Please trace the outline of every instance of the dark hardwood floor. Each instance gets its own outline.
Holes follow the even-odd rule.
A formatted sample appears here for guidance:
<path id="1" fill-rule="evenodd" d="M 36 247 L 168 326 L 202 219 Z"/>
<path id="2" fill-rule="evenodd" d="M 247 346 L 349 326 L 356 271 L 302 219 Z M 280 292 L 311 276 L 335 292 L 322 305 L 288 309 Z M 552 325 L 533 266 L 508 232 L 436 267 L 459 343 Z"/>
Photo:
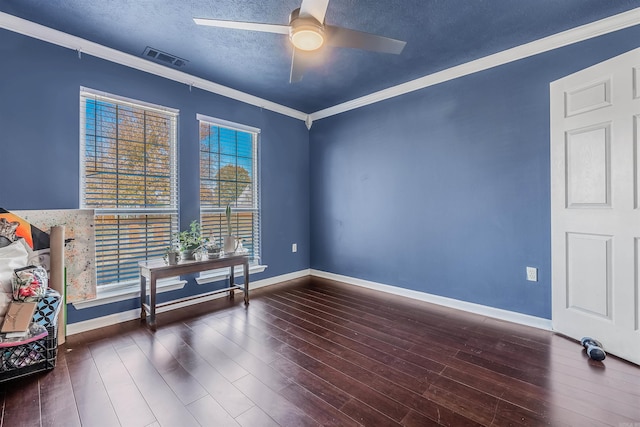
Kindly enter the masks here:
<path id="1" fill-rule="evenodd" d="M 316 278 L 306 278 L 255 291 L 246 310 L 240 298 L 218 300 L 158 315 L 158 329 L 154 333 L 136 321 L 72 336 L 60 350 L 57 367 L 53 371 L 0 385 L 3 406 L 1 426 L 259 426 L 293 426 L 332 425 L 336 426 L 523 425 L 640 427 L 640 367 L 609 356 L 603 363 L 591 361 L 577 342 L 547 332 Z"/>

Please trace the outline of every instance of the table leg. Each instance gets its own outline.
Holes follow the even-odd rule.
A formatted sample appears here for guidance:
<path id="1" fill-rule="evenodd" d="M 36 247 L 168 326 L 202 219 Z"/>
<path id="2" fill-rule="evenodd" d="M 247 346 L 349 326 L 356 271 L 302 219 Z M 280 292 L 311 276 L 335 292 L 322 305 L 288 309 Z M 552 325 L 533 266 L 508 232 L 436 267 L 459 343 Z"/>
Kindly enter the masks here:
<path id="1" fill-rule="evenodd" d="M 156 278 L 152 276 L 150 279 L 150 312 L 148 324 L 154 330 L 156 326 L 155 316 L 156 318 L 156 295 L 157 291 L 156 286 Z"/>
<path id="2" fill-rule="evenodd" d="M 140 284 L 141 288 L 140 290 L 140 294 L 141 320 L 145 320 L 146 318 L 146 310 L 144 306 L 146 302 L 146 279 L 141 273 L 140 278 Z"/>
<path id="3" fill-rule="evenodd" d="M 249 265 L 247 260 L 243 265 L 244 273 L 244 301 L 245 305 L 249 305 Z"/>
<path id="4" fill-rule="evenodd" d="M 235 293 L 235 289 L 231 289 L 235 284 L 235 266 L 232 265 L 230 268 L 229 285 L 229 295 L 230 299 L 234 299 Z"/>

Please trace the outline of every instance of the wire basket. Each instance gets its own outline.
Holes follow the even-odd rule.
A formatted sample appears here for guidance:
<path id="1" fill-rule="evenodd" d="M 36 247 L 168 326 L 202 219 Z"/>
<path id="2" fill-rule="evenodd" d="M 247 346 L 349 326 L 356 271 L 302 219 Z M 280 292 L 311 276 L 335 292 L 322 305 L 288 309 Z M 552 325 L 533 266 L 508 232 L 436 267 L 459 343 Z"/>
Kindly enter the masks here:
<path id="1" fill-rule="evenodd" d="M 21 344 L 4 346 L 0 347 L 0 383 L 34 373 L 53 369 L 56 365 L 58 340 L 57 339 L 57 319 L 61 304 L 60 294 L 51 289 L 47 289 L 45 297 L 39 301 L 32 320 L 45 327 L 48 333 L 45 337 Z"/>

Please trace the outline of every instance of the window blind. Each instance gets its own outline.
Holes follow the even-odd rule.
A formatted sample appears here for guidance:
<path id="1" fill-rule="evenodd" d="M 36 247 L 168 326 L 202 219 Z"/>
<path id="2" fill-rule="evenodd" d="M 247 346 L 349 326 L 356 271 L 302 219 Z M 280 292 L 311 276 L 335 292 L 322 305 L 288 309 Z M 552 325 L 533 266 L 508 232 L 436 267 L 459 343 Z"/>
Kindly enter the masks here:
<path id="1" fill-rule="evenodd" d="M 81 105 L 81 203 L 83 208 L 95 209 L 97 286 L 136 280 L 138 276 L 137 262 L 141 260 L 162 256 L 166 247 L 170 245 L 172 234 L 178 231 L 177 111 L 140 102 L 83 89 L 80 95 Z"/>
<path id="2" fill-rule="evenodd" d="M 225 211 L 228 204 L 232 209 L 232 234 L 241 239 L 243 247 L 247 249 L 253 262 L 259 262 L 260 254 L 260 214 L 258 160 L 258 136 L 259 130 L 240 125 L 235 126 L 229 122 L 199 116 L 200 166 L 200 217 L 204 236 L 216 240 L 220 245 L 224 236 L 228 234 Z"/>

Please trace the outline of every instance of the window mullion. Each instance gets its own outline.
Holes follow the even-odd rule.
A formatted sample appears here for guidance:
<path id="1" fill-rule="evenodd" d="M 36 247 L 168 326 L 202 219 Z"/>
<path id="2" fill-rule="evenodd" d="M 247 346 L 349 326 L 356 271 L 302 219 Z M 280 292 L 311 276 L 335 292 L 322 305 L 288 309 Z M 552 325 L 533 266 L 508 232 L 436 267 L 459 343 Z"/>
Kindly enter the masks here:
<path id="1" fill-rule="evenodd" d="M 120 142 L 119 117 L 119 108 L 120 107 L 116 106 L 115 113 L 116 117 L 115 124 L 115 159 L 114 159 L 116 171 L 115 182 L 116 180 L 116 189 L 115 206 L 118 207 L 120 206 L 119 202 L 120 198 L 119 196 L 120 184 L 120 174 L 119 167 L 120 161 L 119 163 L 120 156 L 119 151 L 120 145 L 119 140 Z"/>
<path id="2" fill-rule="evenodd" d="M 147 142 L 147 115 L 146 110 L 143 115 L 143 152 L 142 154 L 143 158 L 144 180 L 144 201 L 146 206 L 148 203 L 148 196 L 147 191 L 148 187 L 147 182 L 147 160 L 148 156 L 147 149 L 148 151 Z"/>

